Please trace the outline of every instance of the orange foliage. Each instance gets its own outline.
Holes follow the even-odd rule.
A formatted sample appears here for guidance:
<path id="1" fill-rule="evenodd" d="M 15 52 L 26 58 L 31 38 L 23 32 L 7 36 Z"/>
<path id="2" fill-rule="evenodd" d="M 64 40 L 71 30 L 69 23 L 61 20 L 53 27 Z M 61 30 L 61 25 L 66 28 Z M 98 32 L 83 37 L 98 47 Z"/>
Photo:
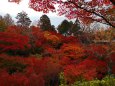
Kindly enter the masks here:
<path id="1" fill-rule="evenodd" d="M 52 35 L 50 32 L 46 31 L 44 33 L 44 37 L 50 42 L 54 45 L 58 44 L 60 42 L 60 38 L 55 35 Z"/>
<path id="2" fill-rule="evenodd" d="M 84 54 L 84 50 L 83 47 L 78 44 L 64 44 L 61 48 L 63 53 L 64 53 L 65 56 L 70 57 L 75 59 L 78 58 L 83 57 L 85 53 Z"/>

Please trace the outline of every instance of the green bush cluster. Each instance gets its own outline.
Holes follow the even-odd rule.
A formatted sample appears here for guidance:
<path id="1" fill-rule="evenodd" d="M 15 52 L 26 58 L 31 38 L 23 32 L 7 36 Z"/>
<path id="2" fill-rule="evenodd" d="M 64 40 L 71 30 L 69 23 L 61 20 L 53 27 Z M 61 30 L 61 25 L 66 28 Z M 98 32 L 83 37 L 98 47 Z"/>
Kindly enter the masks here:
<path id="1" fill-rule="evenodd" d="M 73 84 L 69 85 L 67 83 L 64 79 L 64 76 L 62 72 L 60 75 L 60 85 L 58 86 L 115 86 L 115 77 L 113 75 L 109 76 L 107 76 L 101 80 L 96 80 L 98 79 L 91 81 L 77 81 Z"/>

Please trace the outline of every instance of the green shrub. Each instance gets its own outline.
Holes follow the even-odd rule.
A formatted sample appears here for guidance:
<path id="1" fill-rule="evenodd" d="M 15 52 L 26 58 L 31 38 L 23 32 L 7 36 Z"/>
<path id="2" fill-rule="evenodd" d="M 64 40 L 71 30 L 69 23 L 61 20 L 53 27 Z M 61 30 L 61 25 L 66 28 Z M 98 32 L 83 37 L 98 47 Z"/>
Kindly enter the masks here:
<path id="1" fill-rule="evenodd" d="M 104 79 L 100 80 L 87 81 L 81 82 L 76 82 L 72 85 L 70 86 L 115 86 L 115 78 L 111 76 L 106 76 Z"/>
<path id="2" fill-rule="evenodd" d="M 64 78 L 64 73 L 62 72 L 59 74 L 60 84 L 59 86 L 66 86 L 66 80 Z"/>
<path id="3" fill-rule="evenodd" d="M 67 82 L 65 81 L 63 73 L 60 73 L 60 85 L 58 86 L 111 86 L 115 86 L 115 77 L 113 75 L 109 76 L 107 76 L 101 80 L 85 81 L 77 81 L 73 84 L 69 85 L 67 85 Z"/>

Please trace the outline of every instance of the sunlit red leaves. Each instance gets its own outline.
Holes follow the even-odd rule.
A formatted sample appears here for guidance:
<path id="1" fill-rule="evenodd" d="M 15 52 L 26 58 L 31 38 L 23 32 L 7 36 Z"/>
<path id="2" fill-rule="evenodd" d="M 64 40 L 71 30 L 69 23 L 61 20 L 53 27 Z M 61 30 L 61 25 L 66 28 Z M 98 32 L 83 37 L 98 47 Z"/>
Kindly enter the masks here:
<path id="1" fill-rule="evenodd" d="M 55 9 L 54 4 L 56 4 L 55 0 L 30 0 L 29 5 L 29 6 L 35 10 L 36 11 L 41 11 L 45 13 L 48 13 L 50 11 L 55 12 Z"/>

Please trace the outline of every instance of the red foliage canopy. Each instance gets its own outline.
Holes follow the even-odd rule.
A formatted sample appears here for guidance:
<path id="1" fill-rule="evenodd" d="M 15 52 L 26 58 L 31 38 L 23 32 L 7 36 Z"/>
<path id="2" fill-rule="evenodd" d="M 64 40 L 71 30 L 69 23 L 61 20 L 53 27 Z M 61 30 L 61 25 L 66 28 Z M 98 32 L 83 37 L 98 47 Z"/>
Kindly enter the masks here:
<path id="1" fill-rule="evenodd" d="M 79 80 L 83 79 L 88 80 L 92 80 L 97 77 L 100 78 L 104 77 L 103 76 L 103 73 L 104 75 L 107 71 L 107 67 L 106 63 L 102 61 L 88 60 L 87 59 L 82 62 L 76 65 L 76 64 L 69 65 L 65 67 L 64 72 L 64 73 L 66 80 L 70 82 L 71 83 L 75 81 L 73 80 Z"/>
<path id="2" fill-rule="evenodd" d="M 4 32 L 0 32 L 0 50 L 3 51 L 15 50 L 13 51 L 18 50 L 25 50 L 30 48 L 30 45 L 28 44 L 29 42 L 29 38 L 26 36 L 25 36 L 18 34 Z"/>

